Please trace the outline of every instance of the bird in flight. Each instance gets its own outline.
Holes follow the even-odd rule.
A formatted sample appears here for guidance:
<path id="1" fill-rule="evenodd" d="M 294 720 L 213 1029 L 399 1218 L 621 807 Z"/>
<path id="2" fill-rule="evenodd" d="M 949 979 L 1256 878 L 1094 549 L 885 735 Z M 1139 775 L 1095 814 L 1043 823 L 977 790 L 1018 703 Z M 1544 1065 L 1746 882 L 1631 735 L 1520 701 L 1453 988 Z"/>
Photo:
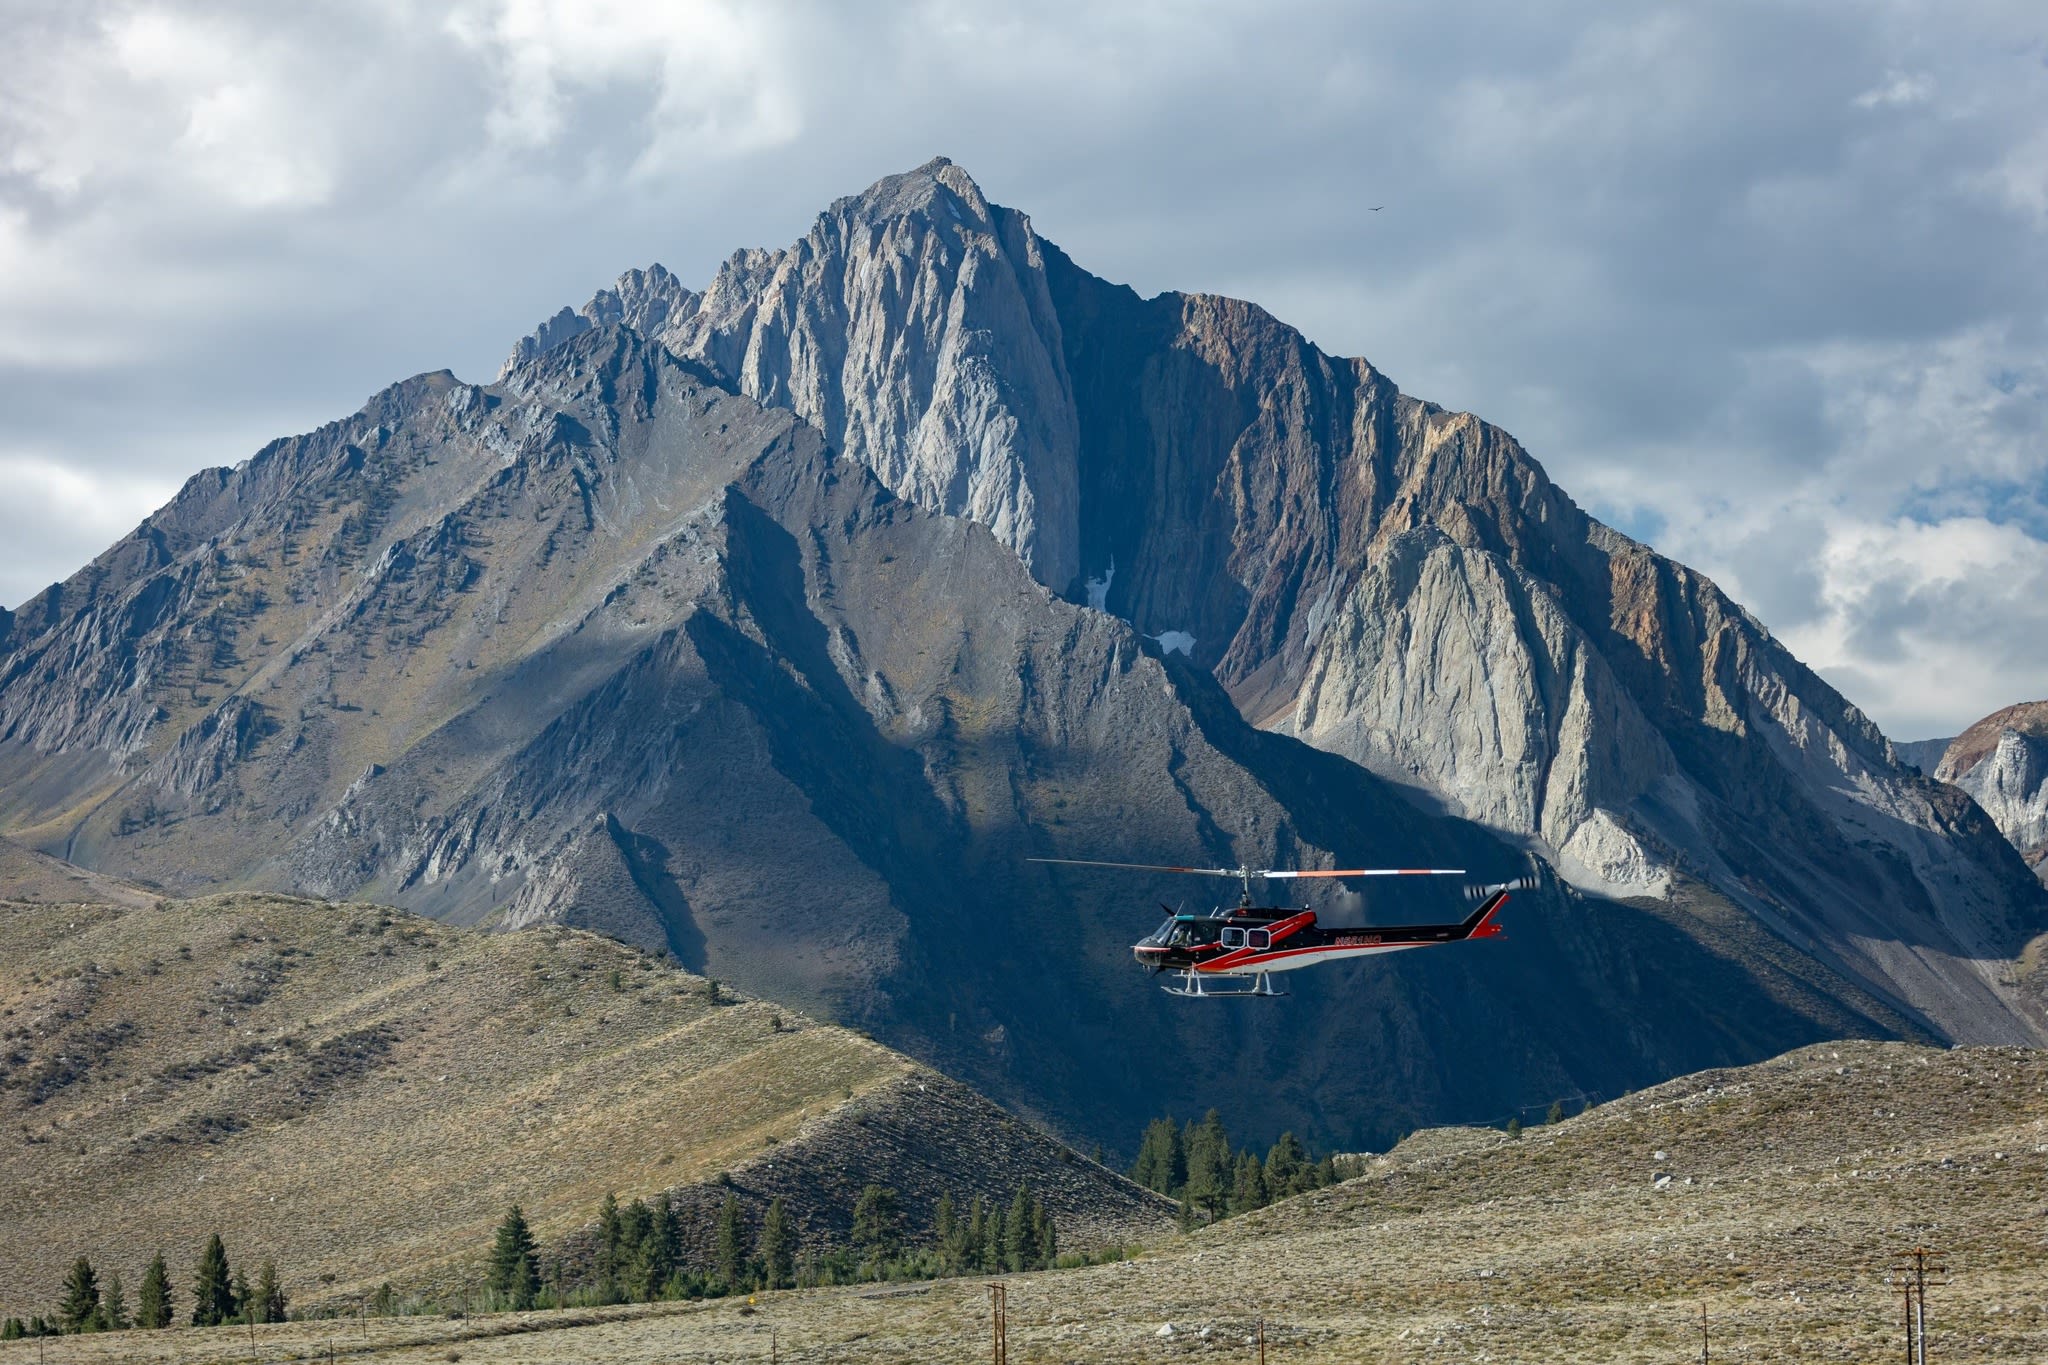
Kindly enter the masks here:
<path id="1" fill-rule="evenodd" d="M 1377 212 L 1381 211 L 1384 206 L 1370 206 L 1367 211 Z"/>

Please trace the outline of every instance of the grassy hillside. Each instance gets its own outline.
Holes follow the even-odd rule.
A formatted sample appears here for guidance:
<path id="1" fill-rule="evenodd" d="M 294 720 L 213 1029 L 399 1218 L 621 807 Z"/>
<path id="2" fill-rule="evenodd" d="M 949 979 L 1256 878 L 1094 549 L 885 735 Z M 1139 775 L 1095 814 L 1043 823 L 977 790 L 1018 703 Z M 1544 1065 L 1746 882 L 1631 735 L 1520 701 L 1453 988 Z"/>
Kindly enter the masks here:
<path id="1" fill-rule="evenodd" d="M 964 1090 L 867 1039 L 755 1000 L 710 999 L 706 982 L 611 940 L 564 928 L 487 936 L 371 906 L 231 895 L 142 907 L 0 904 L 0 1234 L 0 1312 L 44 1311 L 72 1258 L 83 1251 L 134 1288 L 151 1253 L 165 1251 L 181 1294 L 205 1234 L 219 1227 L 235 1256 L 275 1259 L 298 1301 L 354 1295 L 383 1281 L 447 1291 L 475 1280 L 475 1262 L 508 1203 L 522 1202 L 545 1246 L 581 1228 L 608 1189 L 625 1198 L 681 1190 L 686 1205 L 707 1203 L 706 1181 L 738 1191 L 752 1212 L 780 1192 L 814 1243 L 841 1230 L 854 1193 L 869 1180 L 900 1187 L 914 1216 L 943 1190 L 1004 1196 L 1022 1179 L 1040 1189 L 1072 1247 L 1158 1234 L 1171 1220 L 1162 1204 Z"/>
<path id="2" fill-rule="evenodd" d="M 94 902 L 135 907 L 153 903 L 159 894 L 114 877 L 82 868 L 0 837 L 0 895 L 12 900 L 43 903 Z"/>
<path id="3" fill-rule="evenodd" d="M 1412 1137 L 1357 1179 L 1170 1242 L 1135 1262 L 1011 1278 L 1012 1357 L 1020 1362 L 1251 1359 L 1247 1336 L 1262 1314 L 1274 1362 L 1667 1362 L 1697 1359 L 1700 1305 L 1708 1309 L 1715 1361 L 1867 1361 L 1898 1358 L 1898 1303 L 1883 1281 L 1891 1252 L 1921 1240 L 1940 1248 L 1950 1272 L 1931 1294 L 1931 1359 L 1989 1364 L 2048 1358 L 2048 1057 L 2038 1052 L 1859 1043 L 1813 1047 L 1760 1066 L 1691 1076 L 1512 1139 L 1491 1130 L 1436 1130 Z M 977 1282 L 804 1291 L 701 1304 L 453 1320 L 398 1319 L 339 1329 L 309 1324 L 258 1331 L 265 1359 L 314 1359 L 329 1345 L 382 1361 L 662 1362 L 767 1358 L 771 1330 L 782 1359 L 826 1362 L 970 1359 L 987 1341 L 986 1293 Z M 200 1361 L 224 1350 L 217 1336 L 185 1332 L 65 1342 L 68 1360 Z M 34 1358 L 32 1342 L 0 1349 L 0 1364 Z"/>

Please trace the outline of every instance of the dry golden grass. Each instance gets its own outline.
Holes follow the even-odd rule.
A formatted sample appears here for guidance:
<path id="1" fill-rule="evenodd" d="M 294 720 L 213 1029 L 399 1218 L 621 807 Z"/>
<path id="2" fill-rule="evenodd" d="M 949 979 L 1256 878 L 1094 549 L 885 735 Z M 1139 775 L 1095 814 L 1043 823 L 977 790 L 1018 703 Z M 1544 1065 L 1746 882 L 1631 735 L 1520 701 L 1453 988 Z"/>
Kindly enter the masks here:
<path id="1" fill-rule="evenodd" d="M 430 1285 L 474 1259 L 509 1202 L 522 1202 L 544 1240 L 583 1224 L 608 1188 L 627 1199 L 709 1178 L 825 1122 L 850 1099 L 913 1073 L 909 1061 L 861 1037 L 755 1001 L 710 1004 L 700 981 L 599 936 L 557 929 L 501 937 L 455 930 L 391 910 L 236 895 L 134 910 L 100 906 L 0 905 L 0 1247 L 0 1303 L 9 1312 L 41 1311 L 72 1258 L 83 1251 L 134 1289 L 147 1258 L 161 1248 L 181 1289 L 206 1233 L 220 1228 L 238 1259 L 275 1259 L 298 1298 L 353 1293 L 383 1280 Z"/>
<path id="2" fill-rule="evenodd" d="M 1127 1264 L 1010 1278 L 1011 1358 L 1019 1364 L 1252 1359 L 1251 1324 L 1264 1315 L 1272 1362 L 1681 1362 L 1699 1359 L 1699 1305 L 1708 1307 L 1716 1362 L 1881 1361 L 1899 1357 L 1898 1302 L 1883 1283 L 1889 1253 L 1919 1240 L 1938 1246 L 1951 1272 L 1932 1294 L 1931 1360 L 2009 1365 L 2048 1357 L 2048 1058 L 2037 1052 L 1856 1043 L 1816 1047 L 1758 1067 L 1686 1078 L 1521 1137 L 1466 1130 L 1418 1135 L 1352 1181 L 1180 1239 Z M 987 1298 L 978 1281 L 792 1292 L 739 1301 L 451 1320 L 430 1318 L 259 1328 L 253 1354 L 247 1336 L 187 1331 L 59 1341 L 51 1360 L 199 1362 L 338 1359 L 524 1365 L 577 1361 L 634 1363 L 768 1360 L 815 1362 L 951 1361 L 986 1358 Z M 33 1342 L 0 1349 L 0 1365 L 34 1359 Z"/>

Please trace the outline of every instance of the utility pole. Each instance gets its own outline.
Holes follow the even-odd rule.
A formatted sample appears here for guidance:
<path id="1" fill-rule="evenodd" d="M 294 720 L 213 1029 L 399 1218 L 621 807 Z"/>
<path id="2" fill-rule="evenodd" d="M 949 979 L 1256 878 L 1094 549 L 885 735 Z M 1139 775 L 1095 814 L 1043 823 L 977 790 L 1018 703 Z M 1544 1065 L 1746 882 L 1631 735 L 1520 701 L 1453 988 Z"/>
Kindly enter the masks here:
<path id="1" fill-rule="evenodd" d="M 992 1308 L 993 1352 L 993 1365 L 1007 1365 L 1007 1286 L 1000 1282 L 990 1282 L 986 1285 L 990 1293 Z"/>
<path id="2" fill-rule="evenodd" d="M 1701 1347 L 1701 1365 L 1709 1365 L 1710 1355 L 1708 1320 L 1708 1314 L 1706 1306 L 1703 1301 L 1700 1305 Z"/>
<path id="3" fill-rule="evenodd" d="M 1906 1301 L 1908 1365 L 1926 1365 L 1927 1358 L 1925 1293 L 1928 1273 L 1945 1274 L 1948 1268 L 1944 1265 L 1929 1263 L 1929 1257 L 1938 1254 L 1925 1246 L 1916 1246 L 1897 1255 Z"/>
<path id="4" fill-rule="evenodd" d="M 1258 1365 L 1265 1365 L 1266 1359 L 1264 1327 L 1266 1326 L 1262 1315 L 1256 1322 L 1256 1333 Z"/>

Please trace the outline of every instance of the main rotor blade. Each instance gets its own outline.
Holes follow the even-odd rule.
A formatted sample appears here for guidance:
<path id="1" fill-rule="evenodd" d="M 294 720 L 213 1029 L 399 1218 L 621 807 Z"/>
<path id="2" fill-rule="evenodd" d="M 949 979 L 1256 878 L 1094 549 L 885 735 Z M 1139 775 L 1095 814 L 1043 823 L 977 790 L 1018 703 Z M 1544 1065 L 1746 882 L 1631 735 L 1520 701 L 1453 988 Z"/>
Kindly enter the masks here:
<path id="1" fill-rule="evenodd" d="M 1040 863 L 1201 875 L 1237 878 L 1242 875 L 1242 869 L 1216 868 L 1202 868 L 1160 865 L 1146 865 L 1103 861 L 1031 857 L 1027 861 Z"/>
<path id="2" fill-rule="evenodd" d="M 1273 879 L 1300 878 L 1329 878 L 1422 875 L 1465 875 L 1464 869 L 1414 868 L 1401 868 L 1397 869 L 1379 868 L 1372 869 L 1269 871 L 1253 870 L 1252 875 Z"/>
<path id="3" fill-rule="evenodd" d="M 1041 863 L 1237 878 L 1249 876 L 1273 879 L 1424 875 L 1466 876 L 1464 869 L 1398 868 L 1319 870 L 1293 870 L 1285 871 L 1250 868 L 1203 868 L 1163 865 L 1147 865 L 1104 861 L 1032 857 L 1026 861 Z"/>

